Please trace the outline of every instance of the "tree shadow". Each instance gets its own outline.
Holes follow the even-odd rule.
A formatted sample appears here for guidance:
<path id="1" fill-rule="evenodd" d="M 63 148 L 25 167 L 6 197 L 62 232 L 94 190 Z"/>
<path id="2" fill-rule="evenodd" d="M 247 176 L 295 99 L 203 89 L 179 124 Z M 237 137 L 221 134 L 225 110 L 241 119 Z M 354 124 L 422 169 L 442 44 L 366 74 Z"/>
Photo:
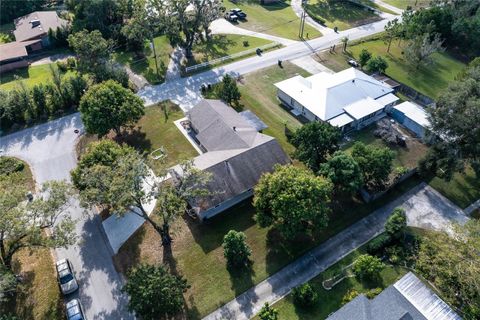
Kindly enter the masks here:
<path id="1" fill-rule="evenodd" d="M 200 245 L 203 251 L 207 253 L 221 246 L 223 242 L 223 236 L 231 230 L 244 231 L 256 223 L 253 218 L 255 211 L 251 203 L 251 199 L 250 198 L 229 209 L 211 219 L 202 222 L 187 215 L 186 214 L 183 218 L 196 242 Z"/>
<path id="2" fill-rule="evenodd" d="M 174 256 L 173 257 L 172 246 L 170 245 L 166 245 L 168 246 L 163 246 L 163 250 L 162 263 L 166 266 L 167 266 L 171 273 L 178 276 L 180 275 L 178 270 L 177 267 L 177 262 Z"/>
<path id="3" fill-rule="evenodd" d="M 253 267 L 253 262 L 249 260 L 246 265 L 242 266 L 226 266 L 229 273 L 231 283 L 231 287 L 235 294 L 237 296 L 254 286 L 253 278 L 255 274 Z"/>
<path id="4" fill-rule="evenodd" d="M 129 239 L 128 241 L 124 243 L 120 249 L 117 254 L 112 257 L 114 265 L 116 271 L 125 275 L 127 274 L 130 269 L 134 266 L 138 265 L 141 261 L 141 252 L 140 247 L 146 235 L 145 224 L 137 230 Z"/>
<path id="5" fill-rule="evenodd" d="M 146 132 L 142 131 L 142 127 L 136 127 L 129 129 L 124 132 L 120 135 L 115 135 L 114 139 L 116 142 L 121 144 L 125 143 L 130 146 L 134 148 L 138 151 L 142 153 L 151 150 L 152 146 L 151 140 L 146 137 Z"/>

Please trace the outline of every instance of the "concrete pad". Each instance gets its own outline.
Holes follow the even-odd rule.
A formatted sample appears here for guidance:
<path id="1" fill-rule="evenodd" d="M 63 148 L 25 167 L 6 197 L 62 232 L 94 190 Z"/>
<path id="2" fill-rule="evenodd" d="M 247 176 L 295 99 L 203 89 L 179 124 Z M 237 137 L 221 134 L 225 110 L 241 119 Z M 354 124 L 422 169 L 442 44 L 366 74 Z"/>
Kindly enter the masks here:
<path id="1" fill-rule="evenodd" d="M 307 71 L 312 74 L 316 74 L 321 72 L 325 72 L 330 74 L 334 74 L 334 72 L 320 63 L 315 60 L 312 56 L 306 56 L 299 58 L 291 60 L 290 61 L 290 62 Z"/>

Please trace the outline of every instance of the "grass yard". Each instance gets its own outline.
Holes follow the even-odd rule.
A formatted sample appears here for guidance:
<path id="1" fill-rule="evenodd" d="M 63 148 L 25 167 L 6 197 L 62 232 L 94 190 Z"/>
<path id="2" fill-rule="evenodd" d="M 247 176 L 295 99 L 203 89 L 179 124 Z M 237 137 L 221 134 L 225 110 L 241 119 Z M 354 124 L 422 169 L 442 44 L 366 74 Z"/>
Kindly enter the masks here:
<path id="1" fill-rule="evenodd" d="M 354 251 L 325 271 L 320 274 L 309 282 L 318 294 L 318 302 L 310 309 L 297 308 L 294 304 L 291 293 L 272 306 L 279 311 L 279 319 L 288 320 L 295 320 L 299 319 L 306 320 L 315 320 L 324 319 L 328 317 L 330 313 L 334 312 L 342 306 L 342 299 L 349 290 L 353 289 L 360 293 L 366 293 L 369 289 L 379 288 L 384 289 L 398 280 L 409 271 L 405 269 L 397 266 L 388 265 L 380 274 L 380 279 L 376 282 L 371 283 L 358 280 L 354 277 L 350 277 L 345 279 L 336 285 L 330 290 L 323 289 L 322 282 L 340 273 L 342 269 L 353 263 L 356 258 L 360 255 L 366 253 L 366 245 Z M 254 320 L 259 319 L 257 315 Z"/>
<path id="2" fill-rule="evenodd" d="M 179 129 L 175 126 L 174 121 L 184 117 L 183 112 L 177 106 L 170 102 L 165 102 L 145 108 L 145 116 L 139 120 L 132 130 L 120 139 L 125 142 L 134 147 L 140 152 L 145 153 L 149 153 L 159 148 L 163 147 L 167 154 L 166 165 L 171 166 L 177 164 L 181 160 L 188 159 L 198 155 L 196 151 L 182 134 Z"/>
<path id="3" fill-rule="evenodd" d="M 387 61 L 389 66 L 386 70 L 386 74 L 397 81 L 409 86 L 423 94 L 436 99 L 443 90 L 447 87 L 450 82 L 454 80 L 456 75 L 465 68 L 465 64 L 457 60 L 446 52 L 440 53 L 434 53 L 432 56 L 433 61 L 431 65 L 422 66 L 417 70 L 410 66 L 402 55 L 402 47 L 397 45 L 398 41 L 394 41 L 391 46 L 390 53 L 386 52 L 387 46 L 383 40 L 374 40 L 351 46 L 347 50 L 358 60 L 358 56 L 362 49 L 367 49 L 375 56 L 382 55 Z"/>
<path id="4" fill-rule="evenodd" d="M 463 209 L 467 207 L 475 201 L 480 199 L 480 180 L 475 175 L 474 170 L 468 167 L 464 174 L 455 173 L 451 181 L 448 182 L 440 178 L 435 177 L 428 182 L 431 186 L 461 208 Z"/>
<path id="5" fill-rule="evenodd" d="M 253 220 L 254 210 L 249 199 L 204 224 L 186 217 L 175 222 L 172 227 L 174 240 L 171 252 L 164 252 L 161 246 L 161 239 L 151 226 L 145 223 L 122 247 L 114 259 L 118 270 L 124 273 L 131 267 L 141 262 L 157 264 L 166 263 L 173 271 L 183 275 L 191 286 L 185 295 L 189 319 L 200 319 L 206 315 L 279 270 L 315 246 L 323 242 L 340 231 L 417 185 L 419 181 L 415 177 L 400 184 L 382 198 L 367 205 L 356 199 L 338 202 L 334 205 L 335 211 L 331 214 L 328 228 L 314 233 L 313 238 L 302 238 L 292 242 L 285 242 L 275 230 L 259 228 Z M 245 232 L 247 241 L 252 250 L 252 268 L 243 272 L 228 272 L 221 245 L 224 235 L 231 229 Z"/>
<path id="6" fill-rule="evenodd" d="M 401 128 L 403 134 L 407 135 L 409 139 L 407 141 L 407 147 L 395 146 L 391 146 L 381 139 L 374 136 L 374 132 L 376 128 L 375 123 L 361 130 L 353 132 L 349 136 L 351 141 L 344 145 L 343 149 L 350 153 L 353 146 L 356 141 L 362 142 L 367 145 L 372 145 L 380 147 L 387 147 L 394 151 L 396 155 L 393 161 L 393 168 L 401 166 L 407 168 L 416 168 L 419 160 L 424 157 L 428 149 L 428 147 L 406 130 Z"/>
<path id="7" fill-rule="evenodd" d="M 13 267 L 15 274 L 20 274 L 23 278 L 23 282 L 18 285 L 16 295 L 8 302 L 0 306 L 0 314 L 12 313 L 17 315 L 18 319 L 30 320 L 59 319 L 63 319 L 63 300 L 57 283 L 53 258 L 49 249 L 41 248 L 31 250 L 29 249 L 22 249 L 14 255 L 13 263 Z M 25 162 L 25 166 L 23 170 L 15 173 L 15 180 L 17 185 L 22 185 L 28 190 L 34 190 L 35 183 L 30 168 Z M 0 192 L 8 192 L 8 190 L 0 190 Z"/>
<path id="8" fill-rule="evenodd" d="M 193 51 L 194 57 L 186 61 L 186 66 L 191 66 L 241 52 L 254 49 L 272 43 L 272 41 L 267 40 L 255 37 L 240 35 L 229 34 L 225 35 L 214 35 L 211 41 L 207 42 L 203 42 L 194 46 Z M 243 59 L 249 56 L 257 54 L 254 51 L 253 53 L 239 57 L 235 59 L 230 59 L 215 65 L 216 66 L 225 63 L 229 63 L 236 60 Z M 246 45 L 243 43 L 247 41 Z"/>
<path id="9" fill-rule="evenodd" d="M 336 27 L 340 30 L 345 30 L 354 27 L 370 23 L 381 20 L 381 17 L 359 6 L 353 4 L 348 1 L 338 1 L 316 0 L 310 0 L 306 6 L 306 11 L 312 18 L 330 28 Z"/>
<path id="10" fill-rule="evenodd" d="M 2 74 L 0 78 L 0 89 L 5 90 L 10 90 L 14 88 L 17 84 L 17 77 L 21 78 L 28 88 L 38 84 L 44 84 L 47 82 L 51 81 L 52 77 L 50 69 L 50 65 L 57 69 L 56 63 L 47 64 L 34 66 L 31 66 Z M 69 70 L 64 75 L 69 75 L 74 72 Z"/>
<path id="11" fill-rule="evenodd" d="M 431 2 L 431 0 L 383 0 L 384 2 L 394 6 L 401 9 L 405 9 L 410 6 L 411 7 L 415 9 L 423 8 L 429 6 Z"/>
<path id="12" fill-rule="evenodd" d="M 150 46 L 150 42 L 145 44 L 144 52 L 144 56 L 138 56 L 133 52 L 127 52 L 122 51 L 113 53 L 113 59 L 119 63 L 130 67 L 132 71 L 143 76 L 149 83 L 154 84 L 162 83 L 164 81 L 165 75 L 168 65 L 170 59 L 170 55 L 173 50 L 166 36 L 160 36 L 155 38 L 154 37 L 154 42 L 157 55 L 157 59 L 159 70 L 159 75 L 157 75 L 155 61 L 153 51 Z"/>
<path id="13" fill-rule="evenodd" d="M 274 3 L 266 5 L 261 5 L 260 1 L 240 0 L 235 3 L 227 0 L 223 0 L 224 6 L 229 10 L 233 8 L 241 8 L 247 15 L 247 21 L 239 21 L 237 25 L 242 28 L 254 31 L 273 35 L 294 40 L 299 40 L 298 34 L 300 25 L 300 18 L 296 16 L 296 15 L 290 6 L 290 0 L 284 0 Z M 314 28 L 306 24 L 305 23 L 304 35 L 308 34 L 310 39 L 311 39 L 321 36 L 321 33 Z"/>
<path id="14" fill-rule="evenodd" d="M 373 0 L 357 0 L 357 2 L 359 2 L 363 4 L 371 7 L 383 12 L 395 15 L 399 15 L 397 13 L 372 1 Z"/>

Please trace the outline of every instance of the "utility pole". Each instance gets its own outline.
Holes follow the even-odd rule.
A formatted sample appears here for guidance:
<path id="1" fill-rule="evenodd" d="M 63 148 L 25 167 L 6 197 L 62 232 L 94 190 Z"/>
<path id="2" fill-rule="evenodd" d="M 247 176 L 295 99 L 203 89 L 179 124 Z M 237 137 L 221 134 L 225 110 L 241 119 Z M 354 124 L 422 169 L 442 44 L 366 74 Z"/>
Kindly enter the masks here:
<path id="1" fill-rule="evenodd" d="M 306 4 L 306 0 L 302 0 L 302 8 L 303 10 L 300 19 L 299 36 L 300 39 L 303 39 L 304 29 L 305 24 L 306 14 L 304 6 Z"/>
<path id="2" fill-rule="evenodd" d="M 157 56 L 155 47 L 154 40 L 153 36 L 151 36 L 151 46 L 153 50 L 154 58 L 156 69 L 157 76 L 160 78 L 158 64 L 157 60 Z"/>

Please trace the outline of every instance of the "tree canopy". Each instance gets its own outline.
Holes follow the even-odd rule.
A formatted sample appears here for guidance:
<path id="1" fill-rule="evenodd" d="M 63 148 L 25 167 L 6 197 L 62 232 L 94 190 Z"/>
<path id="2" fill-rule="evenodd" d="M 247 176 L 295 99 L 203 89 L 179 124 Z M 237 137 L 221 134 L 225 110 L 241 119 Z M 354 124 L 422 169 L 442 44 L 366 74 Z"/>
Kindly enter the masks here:
<path id="1" fill-rule="evenodd" d="M 466 319 L 476 319 L 480 318 L 480 268 L 480 220 L 475 219 L 471 219 L 464 226 L 458 225 L 453 227 L 455 238 L 446 233 L 430 233 L 422 240 L 416 263 L 416 268 L 424 277 L 430 281 L 443 293 L 443 297 L 449 302 L 463 311 L 463 317 Z"/>
<path id="2" fill-rule="evenodd" d="M 374 279 L 381 271 L 386 266 L 382 262 L 380 258 L 366 254 L 361 255 L 354 261 L 352 270 L 356 276 L 362 279 Z"/>
<path id="3" fill-rule="evenodd" d="M 234 230 L 230 230 L 224 237 L 223 241 L 224 255 L 227 260 L 228 266 L 245 266 L 248 262 L 251 254 L 251 250 L 246 242 L 246 235 L 242 232 L 238 232 Z"/>
<path id="4" fill-rule="evenodd" d="M 395 208 L 392 214 L 387 220 L 385 224 L 385 230 L 388 235 L 392 237 L 397 237 L 403 233 L 407 227 L 407 219 L 406 214 L 404 209 L 400 208 Z"/>
<path id="5" fill-rule="evenodd" d="M 313 229 L 318 228 L 326 227 L 328 220 L 329 206 L 332 189 L 332 183 L 327 179 L 320 176 L 316 176 L 309 170 L 290 165 L 285 166 L 276 166 L 275 171 L 263 175 L 254 190 L 254 198 L 253 203 L 257 212 L 255 218 L 261 227 L 273 226 L 279 230 L 285 238 L 292 239 L 300 233 L 305 233 L 309 234 Z"/>
<path id="6" fill-rule="evenodd" d="M 431 125 L 429 129 L 435 138 L 433 145 L 426 157 L 421 164 L 421 168 L 435 173 L 440 176 L 448 180 L 452 177 L 454 172 L 463 172 L 467 166 L 471 166 L 475 170 L 477 178 L 480 178 L 480 126 L 478 125 L 480 122 L 480 67 L 474 65 L 468 69 L 460 79 L 451 83 L 447 89 L 440 95 L 435 108 L 428 108 L 428 112 Z"/>
<path id="7" fill-rule="evenodd" d="M 341 138 L 341 134 L 340 130 L 324 122 L 314 121 L 306 124 L 295 131 L 289 141 L 297 148 L 294 154 L 295 157 L 306 164 L 311 169 L 316 173 L 319 169 L 321 164 L 327 160 L 327 157 L 339 149 L 339 143 Z"/>
<path id="8" fill-rule="evenodd" d="M 341 151 L 336 151 L 333 155 L 327 162 L 321 165 L 319 172 L 322 175 L 330 179 L 334 186 L 336 192 L 351 194 L 357 192 L 363 185 L 363 175 L 358 164 L 351 156 L 346 153 Z"/>
<path id="9" fill-rule="evenodd" d="M 238 102 L 241 97 L 241 95 L 239 90 L 237 86 L 236 80 L 229 75 L 227 74 L 223 77 L 219 90 L 219 95 L 222 100 L 231 105 L 236 104 L 238 104 Z"/>
<path id="10" fill-rule="evenodd" d="M 392 162 L 396 154 L 387 147 L 378 147 L 370 145 L 366 145 L 361 142 L 356 142 L 353 147 L 351 155 L 358 164 L 363 174 L 364 183 L 368 186 L 375 189 L 378 188 L 382 188 L 386 183 L 392 170 Z"/>
<path id="11" fill-rule="evenodd" d="M 77 67 L 80 72 L 90 72 L 95 73 L 97 68 L 104 64 L 109 59 L 112 45 L 111 41 L 104 39 L 101 33 L 97 30 L 91 31 L 83 30 L 76 33 L 69 35 L 68 40 L 70 46 L 76 54 L 77 60 Z"/>
<path id="12" fill-rule="evenodd" d="M 278 320 L 278 310 L 274 308 L 271 307 L 268 302 L 266 302 L 260 311 L 258 315 L 259 319 L 262 320 Z"/>
<path id="13" fill-rule="evenodd" d="M 184 303 L 183 293 L 187 290 L 189 286 L 186 280 L 180 277 L 172 275 L 162 266 L 157 266 L 142 264 L 129 272 L 126 283 L 122 290 L 128 294 L 130 298 L 128 304 L 129 310 L 134 312 L 143 319 L 148 320 L 154 320 L 165 317 L 172 317 L 182 310 Z"/>
<path id="14" fill-rule="evenodd" d="M 80 111 L 82 120 L 88 133 L 97 134 L 102 137 L 107 134 L 112 130 L 119 134 L 122 127 L 132 124 L 139 120 L 144 114 L 144 108 L 143 101 L 130 90 L 123 87 L 118 83 L 112 80 L 107 81 L 90 87 L 80 101 Z"/>

